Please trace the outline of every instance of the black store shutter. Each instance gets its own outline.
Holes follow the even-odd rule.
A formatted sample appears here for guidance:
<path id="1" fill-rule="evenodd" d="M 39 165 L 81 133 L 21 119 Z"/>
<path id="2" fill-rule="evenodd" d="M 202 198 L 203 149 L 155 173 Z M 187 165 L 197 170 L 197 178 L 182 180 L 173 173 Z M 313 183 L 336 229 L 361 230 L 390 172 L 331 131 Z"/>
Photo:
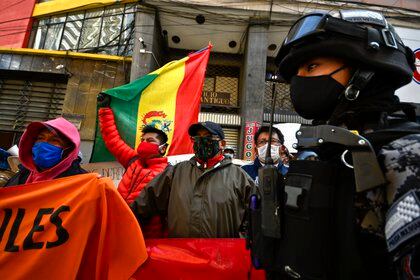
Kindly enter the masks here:
<path id="1" fill-rule="evenodd" d="M 62 82 L 31 79 L 14 79 L 1 77 L 0 80 L 0 130 L 7 131 L 20 132 L 24 130 L 28 123 L 35 121 L 44 121 L 58 117 L 62 114 L 62 110 L 67 84 Z"/>

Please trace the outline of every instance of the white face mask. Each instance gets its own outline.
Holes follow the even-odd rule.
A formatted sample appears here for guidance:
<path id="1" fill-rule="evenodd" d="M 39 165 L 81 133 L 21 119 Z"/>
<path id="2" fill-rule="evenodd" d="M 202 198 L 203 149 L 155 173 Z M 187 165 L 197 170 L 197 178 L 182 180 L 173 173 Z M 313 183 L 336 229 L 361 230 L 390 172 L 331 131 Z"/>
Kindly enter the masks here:
<path id="1" fill-rule="evenodd" d="M 267 149 L 268 147 L 268 143 L 258 148 L 258 159 L 263 163 L 265 163 Z M 271 158 L 272 158 L 274 163 L 277 163 L 280 157 L 280 153 L 279 152 L 280 146 L 272 145 L 271 146 Z"/>
<path id="2" fill-rule="evenodd" d="M 224 157 L 228 158 L 233 159 L 233 154 L 227 153 L 226 154 L 225 152 Z"/>

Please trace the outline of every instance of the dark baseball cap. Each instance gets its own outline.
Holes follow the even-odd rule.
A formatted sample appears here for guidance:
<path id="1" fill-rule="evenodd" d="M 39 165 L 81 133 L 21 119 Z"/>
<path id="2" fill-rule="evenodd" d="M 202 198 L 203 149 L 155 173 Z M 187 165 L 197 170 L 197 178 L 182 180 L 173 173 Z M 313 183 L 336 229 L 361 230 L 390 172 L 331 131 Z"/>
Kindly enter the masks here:
<path id="1" fill-rule="evenodd" d="M 199 129 L 203 128 L 209 131 L 212 135 L 217 136 L 221 139 L 223 140 L 225 138 L 224 133 L 222 128 L 219 124 L 209 121 L 205 121 L 207 122 L 202 122 L 194 124 L 190 126 L 188 132 L 191 137 L 196 136 Z"/>

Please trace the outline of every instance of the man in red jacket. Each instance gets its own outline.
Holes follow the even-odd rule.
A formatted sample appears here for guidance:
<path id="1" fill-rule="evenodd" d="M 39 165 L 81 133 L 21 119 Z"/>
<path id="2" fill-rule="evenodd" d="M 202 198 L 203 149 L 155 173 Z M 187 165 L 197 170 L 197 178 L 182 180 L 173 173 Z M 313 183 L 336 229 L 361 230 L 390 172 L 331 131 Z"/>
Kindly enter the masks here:
<path id="1" fill-rule="evenodd" d="M 107 148 L 124 167 L 126 170 L 118 186 L 118 190 L 125 201 L 130 205 L 140 192 L 153 178 L 164 170 L 168 164 L 168 160 L 164 155 L 168 146 L 167 142 L 168 138 L 163 131 L 152 126 L 145 126 L 142 130 L 141 142 L 136 150 L 127 145 L 120 136 L 115 123 L 114 114 L 112 110 L 109 106 L 110 102 L 109 96 L 102 93 L 98 95 L 98 104 L 100 108 L 98 114 L 101 133 L 104 141 Z M 160 227 L 158 217 L 154 217 L 147 227 L 142 228 L 145 237 L 164 237 L 163 232 Z"/>

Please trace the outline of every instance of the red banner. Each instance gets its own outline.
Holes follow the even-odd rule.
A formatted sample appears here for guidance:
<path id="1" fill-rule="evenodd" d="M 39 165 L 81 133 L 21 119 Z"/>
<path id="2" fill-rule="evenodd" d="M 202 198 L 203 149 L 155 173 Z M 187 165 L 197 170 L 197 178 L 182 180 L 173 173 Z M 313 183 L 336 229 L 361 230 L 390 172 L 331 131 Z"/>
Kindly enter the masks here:
<path id="1" fill-rule="evenodd" d="M 245 243 L 245 239 L 224 239 L 214 238 L 212 239 L 150 239 L 146 240 L 146 244 L 149 258 L 143 265 L 134 275 L 131 279 L 163 279 L 204 280 L 208 279 L 227 280 L 234 280 L 248 279 L 259 280 L 265 279 L 265 275 L 263 271 L 259 271 L 252 269 L 252 265 L 250 259 L 250 253 L 246 248 Z"/>

